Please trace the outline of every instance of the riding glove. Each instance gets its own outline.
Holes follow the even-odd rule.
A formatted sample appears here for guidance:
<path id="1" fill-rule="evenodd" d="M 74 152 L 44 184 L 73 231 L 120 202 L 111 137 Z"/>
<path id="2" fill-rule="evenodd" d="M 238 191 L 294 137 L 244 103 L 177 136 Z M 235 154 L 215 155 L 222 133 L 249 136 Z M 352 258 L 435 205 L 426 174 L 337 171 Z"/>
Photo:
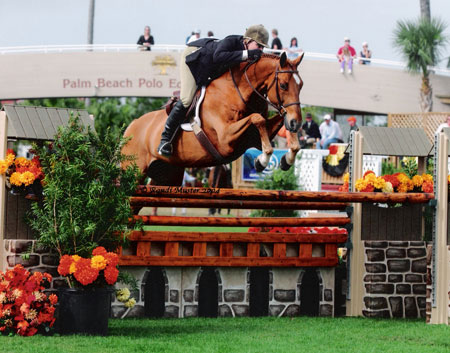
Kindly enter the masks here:
<path id="1" fill-rule="evenodd" d="M 261 56 L 263 52 L 259 49 L 255 49 L 253 50 L 248 50 L 248 61 L 257 61 Z"/>

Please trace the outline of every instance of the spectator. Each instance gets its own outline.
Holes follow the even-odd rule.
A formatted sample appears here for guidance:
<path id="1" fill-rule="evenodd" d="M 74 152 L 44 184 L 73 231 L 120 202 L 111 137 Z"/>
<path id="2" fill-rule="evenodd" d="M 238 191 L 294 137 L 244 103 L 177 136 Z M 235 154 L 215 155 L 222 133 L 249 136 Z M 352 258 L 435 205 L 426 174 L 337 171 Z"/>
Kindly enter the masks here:
<path id="1" fill-rule="evenodd" d="M 207 36 L 210 37 L 214 37 L 214 33 L 212 31 L 208 31 Z"/>
<path id="2" fill-rule="evenodd" d="M 447 121 L 439 125 L 436 131 L 436 133 L 442 132 L 443 128 L 449 128 L 450 126 L 450 115 L 447 115 L 446 120 Z"/>
<path id="3" fill-rule="evenodd" d="M 301 134 L 299 138 L 301 147 L 304 148 L 311 147 L 321 139 L 321 136 L 318 124 L 312 119 L 312 115 L 309 111 L 306 114 L 306 122 L 302 125 Z"/>
<path id="4" fill-rule="evenodd" d="M 317 144 L 317 149 L 327 149 L 331 143 L 343 143 L 342 136 L 342 132 L 340 127 L 338 123 L 332 120 L 330 114 L 326 114 L 322 123 L 319 128 L 321 135 L 321 140 Z"/>
<path id="5" fill-rule="evenodd" d="M 293 60 L 297 58 L 302 50 L 298 47 L 298 42 L 296 37 L 293 37 L 290 42 L 290 44 L 289 48 L 286 48 L 288 59 Z"/>
<path id="6" fill-rule="evenodd" d="M 369 60 L 360 60 L 359 63 L 363 65 L 367 65 L 370 64 L 370 58 L 371 58 L 372 54 L 370 50 L 368 48 L 368 44 L 367 42 L 363 42 L 362 45 L 363 48 L 361 52 L 360 50 L 360 57 L 369 59 Z"/>
<path id="7" fill-rule="evenodd" d="M 273 39 L 272 42 L 271 49 L 276 49 L 281 50 L 283 48 L 282 45 L 281 41 L 278 37 L 278 31 L 277 29 L 273 29 L 272 31 L 272 35 Z"/>
<path id="8" fill-rule="evenodd" d="M 187 43 L 190 43 L 199 39 L 200 37 L 200 33 L 202 32 L 198 29 L 197 29 L 193 31 L 193 34 L 189 39 Z"/>
<path id="9" fill-rule="evenodd" d="M 186 39 L 185 43 L 187 44 L 189 40 L 191 37 L 192 36 L 194 35 L 194 31 L 192 31 L 191 34 L 186 37 Z"/>
<path id="10" fill-rule="evenodd" d="M 340 47 L 337 53 L 337 57 L 340 63 L 341 63 L 341 68 L 339 72 L 344 73 L 345 67 L 345 63 L 347 60 L 348 66 L 348 73 L 352 75 L 353 59 L 356 58 L 356 52 L 354 48 L 350 45 L 350 40 L 347 36 L 344 39 L 344 46 Z"/>
<path id="11" fill-rule="evenodd" d="M 144 30 L 144 34 L 140 36 L 137 42 L 137 44 L 142 46 L 140 50 L 149 51 L 151 50 L 151 45 L 154 45 L 154 39 L 152 35 L 150 33 L 150 28 L 149 26 L 145 26 Z"/>
<path id="12" fill-rule="evenodd" d="M 349 137 L 348 140 L 349 143 L 350 139 L 350 135 L 352 131 L 357 131 L 359 127 L 357 126 L 356 121 L 357 121 L 355 117 L 354 116 L 350 116 L 347 120 L 348 123 L 350 127 Z"/>

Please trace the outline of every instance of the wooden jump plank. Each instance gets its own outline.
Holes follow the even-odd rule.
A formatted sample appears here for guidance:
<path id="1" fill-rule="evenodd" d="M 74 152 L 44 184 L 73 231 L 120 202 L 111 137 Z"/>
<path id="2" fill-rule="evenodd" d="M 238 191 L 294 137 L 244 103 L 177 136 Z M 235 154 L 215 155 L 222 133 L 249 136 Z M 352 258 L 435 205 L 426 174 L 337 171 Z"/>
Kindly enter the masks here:
<path id="1" fill-rule="evenodd" d="M 128 236 L 129 241 L 158 241 L 162 242 L 173 241 L 196 242 L 200 241 L 205 242 L 231 242 L 264 243 L 342 243 L 347 241 L 347 234 L 343 234 L 331 232 L 315 233 L 255 233 L 233 232 L 216 233 L 204 232 L 184 232 L 156 231 L 132 231 Z M 259 255 L 259 244 L 258 246 L 258 257 Z"/>
<path id="2" fill-rule="evenodd" d="M 340 202 L 323 202 L 275 201 L 276 203 L 264 201 L 242 200 L 203 199 L 187 198 L 153 197 L 135 197 L 130 198 L 130 202 L 133 207 L 176 207 L 199 208 L 214 208 L 247 209 L 273 209 L 312 210 L 344 210 L 348 205 L 348 203 Z"/>
<path id="3" fill-rule="evenodd" d="M 250 258 L 258 258 L 260 254 L 260 244 L 258 243 L 248 243 L 247 246 L 247 257 Z"/>
<path id="4" fill-rule="evenodd" d="M 220 245 L 220 249 L 219 251 L 220 257 L 233 257 L 233 243 L 221 243 Z"/>
<path id="5" fill-rule="evenodd" d="M 150 256 L 151 248 L 151 243 L 149 242 L 138 242 L 137 245 L 137 251 L 136 249 L 137 256 Z"/>
<path id="6" fill-rule="evenodd" d="M 300 226 L 312 227 L 325 226 L 342 226 L 351 223 L 350 217 L 335 217 L 317 218 L 277 217 L 270 218 L 258 217 L 187 217 L 165 216 L 140 216 L 136 215 L 132 218 L 136 221 L 140 221 L 146 225 L 162 225 L 185 226 L 227 226 L 234 227 L 238 226 L 245 227 L 262 227 L 277 226 L 281 227 Z"/>
<path id="7" fill-rule="evenodd" d="M 171 256 L 150 256 L 146 257 L 128 256 L 122 256 L 119 261 L 119 266 L 210 266 L 233 267 L 329 267 L 337 265 L 338 259 L 336 254 L 335 259 L 314 257 L 305 258 L 289 257 L 282 258 L 262 257 L 256 258 L 234 257 L 225 257 L 227 258 L 209 256 L 205 257 Z"/>
<path id="8" fill-rule="evenodd" d="M 172 241 L 170 242 L 166 242 L 165 247 L 165 257 L 174 257 L 178 256 L 179 252 L 179 243 L 177 242 Z"/>
<path id="9" fill-rule="evenodd" d="M 276 258 L 285 258 L 286 256 L 286 243 L 275 243 L 273 249 L 273 257 Z"/>
<path id="10" fill-rule="evenodd" d="M 428 193 L 407 193 L 353 192 L 324 192 L 302 191 L 265 190 L 253 189 L 230 189 L 208 188 L 176 187 L 141 185 L 138 186 L 135 194 L 141 196 L 182 198 L 201 199 L 225 199 L 263 201 L 274 203 L 278 201 L 325 202 L 346 202 L 359 203 L 363 202 L 392 203 L 425 203 L 434 198 L 434 194 Z"/>
<path id="11" fill-rule="evenodd" d="M 193 256 L 198 257 L 202 257 L 206 256 L 206 247 L 207 243 L 205 242 L 195 242 L 193 246 Z"/>
<path id="12" fill-rule="evenodd" d="M 312 257 L 312 244 L 310 243 L 308 244 L 300 244 L 299 253 L 299 257 L 304 259 L 308 259 Z"/>

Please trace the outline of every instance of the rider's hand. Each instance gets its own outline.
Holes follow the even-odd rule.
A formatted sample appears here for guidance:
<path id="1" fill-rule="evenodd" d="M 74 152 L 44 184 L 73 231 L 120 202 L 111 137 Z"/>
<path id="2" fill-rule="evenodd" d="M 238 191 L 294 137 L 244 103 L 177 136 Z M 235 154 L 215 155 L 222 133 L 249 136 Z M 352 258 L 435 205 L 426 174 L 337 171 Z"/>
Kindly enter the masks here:
<path id="1" fill-rule="evenodd" d="M 257 61 L 261 56 L 263 52 L 259 49 L 255 49 L 253 50 L 248 50 L 248 61 Z"/>

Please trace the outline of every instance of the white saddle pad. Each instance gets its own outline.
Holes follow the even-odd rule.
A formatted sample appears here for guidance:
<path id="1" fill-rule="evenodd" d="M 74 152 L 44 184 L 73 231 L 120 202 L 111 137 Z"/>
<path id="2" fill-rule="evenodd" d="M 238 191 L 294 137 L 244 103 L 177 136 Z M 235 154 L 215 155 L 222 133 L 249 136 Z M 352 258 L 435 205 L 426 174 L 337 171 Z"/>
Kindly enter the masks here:
<path id="1" fill-rule="evenodd" d="M 199 114 L 199 110 L 205 95 L 206 90 L 206 86 L 202 86 L 201 91 L 200 97 L 196 104 L 195 113 L 194 117 L 189 120 L 191 121 L 181 124 L 181 128 L 185 131 L 193 131 L 193 129 L 192 124 L 197 123 L 201 128 L 201 122 Z"/>

